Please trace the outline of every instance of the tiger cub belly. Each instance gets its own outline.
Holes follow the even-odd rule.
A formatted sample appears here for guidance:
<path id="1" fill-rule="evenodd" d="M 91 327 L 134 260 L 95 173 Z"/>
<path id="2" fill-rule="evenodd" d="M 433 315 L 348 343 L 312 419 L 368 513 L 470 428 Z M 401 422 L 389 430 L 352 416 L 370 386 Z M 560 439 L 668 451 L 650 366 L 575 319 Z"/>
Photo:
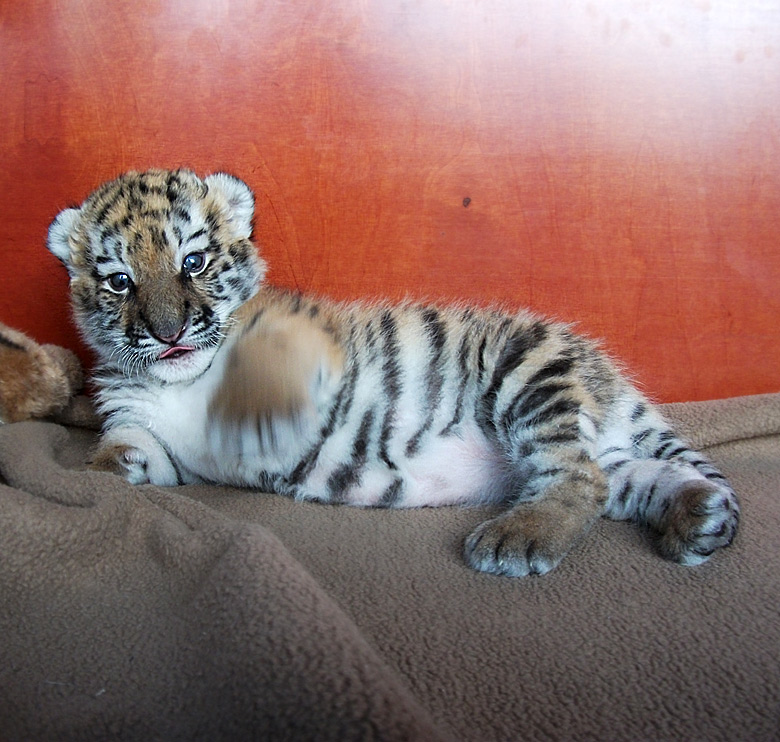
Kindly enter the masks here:
<path id="1" fill-rule="evenodd" d="M 302 499 L 324 499 L 354 506 L 369 507 L 387 506 L 399 508 L 483 503 L 499 499 L 502 491 L 500 484 L 503 477 L 502 458 L 494 445 L 489 442 L 475 424 L 463 425 L 457 434 L 431 437 L 415 456 L 394 458 L 395 469 L 378 457 L 373 457 L 354 473 L 354 477 L 345 476 L 345 487 L 334 490 L 334 476 L 342 471 L 337 454 L 344 451 L 336 436 L 323 447 L 316 465 L 301 487 L 299 495 Z M 388 493 L 396 490 L 391 501 L 386 500 Z"/>
<path id="2" fill-rule="evenodd" d="M 405 478 L 405 489 L 396 506 L 403 507 L 415 507 L 484 502 L 496 499 L 500 494 L 500 487 L 496 486 L 502 478 L 501 456 L 474 423 L 473 427 L 462 429 L 459 436 L 454 435 L 434 438 L 414 457 L 398 465 Z"/>

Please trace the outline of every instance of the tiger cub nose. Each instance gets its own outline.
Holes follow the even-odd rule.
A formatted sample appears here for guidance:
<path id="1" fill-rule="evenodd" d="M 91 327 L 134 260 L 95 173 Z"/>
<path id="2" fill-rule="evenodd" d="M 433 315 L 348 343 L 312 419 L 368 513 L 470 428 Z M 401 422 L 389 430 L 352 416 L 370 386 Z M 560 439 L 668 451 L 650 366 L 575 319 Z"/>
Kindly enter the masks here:
<path id="1" fill-rule="evenodd" d="M 182 336 L 186 330 L 186 324 L 184 324 L 179 330 L 172 334 L 166 335 L 156 333 L 152 333 L 161 341 L 170 344 L 176 343 Z"/>

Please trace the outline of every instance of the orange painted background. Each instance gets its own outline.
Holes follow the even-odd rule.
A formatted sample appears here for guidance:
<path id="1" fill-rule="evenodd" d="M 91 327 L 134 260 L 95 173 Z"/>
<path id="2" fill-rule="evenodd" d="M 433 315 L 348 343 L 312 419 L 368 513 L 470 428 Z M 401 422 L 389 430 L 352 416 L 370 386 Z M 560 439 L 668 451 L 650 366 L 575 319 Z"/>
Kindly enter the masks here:
<path id="1" fill-rule="evenodd" d="M 37 0 L 0 3 L 0 319 L 43 340 L 82 349 L 70 324 L 65 272 L 43 246 L 48 223 L 62 207 L 81 201 L 98 183 L 130 168 L 189 166 L 202 174 L 223 169 L 241 177 L 257 192 L 257 239 L 271 266 L 271 281 L 338 297 L 404 296 L 448 297 L 523 305 L 578 324 L 623 360 L 651 395 L 663 400 L 700 399 L 780 390 L 780 6 L 759 0 L 606 2 L 495 0 L 146 0 Z"/>

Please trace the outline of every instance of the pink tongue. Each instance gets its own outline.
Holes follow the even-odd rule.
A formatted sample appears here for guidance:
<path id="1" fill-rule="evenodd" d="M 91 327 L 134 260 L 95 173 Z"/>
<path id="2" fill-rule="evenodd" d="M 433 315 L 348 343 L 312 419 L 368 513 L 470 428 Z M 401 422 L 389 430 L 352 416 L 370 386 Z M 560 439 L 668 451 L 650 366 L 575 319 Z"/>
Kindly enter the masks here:
<path id="1" fill-rule="evenodd" d="M 176 346 L 169 348 L 162 352 L 159 357 L 160 359 L 164 359 L 171 356 L 176 356 L 195 350 L 194 346 Z"/>

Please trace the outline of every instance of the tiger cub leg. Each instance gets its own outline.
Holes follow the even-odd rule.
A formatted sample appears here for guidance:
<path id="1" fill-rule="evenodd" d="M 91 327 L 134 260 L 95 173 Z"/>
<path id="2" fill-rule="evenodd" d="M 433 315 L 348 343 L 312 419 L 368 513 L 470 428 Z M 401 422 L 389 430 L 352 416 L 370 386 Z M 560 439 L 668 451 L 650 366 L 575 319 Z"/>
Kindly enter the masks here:
<path id="1" fill-rule="evenodd" d="M 609 483 L 609 497 L 605 515 L 617 520 L 633 520 L 648 528 L 662 556 L 686 565 L 695 565 L 704 562 L 715 550 L 730 545 L 736 532 L 739 519 L 739 504 L 731 485 L 718 469 L 700 453 L 692 449 L 670 428 L 657 411 L 639 396 L 625 395 L 597 443 L 597 460 L 607 475 Z"/>
<path id="2" fill-rule="evenodd" d="M 630 519 L 638 522 L 648 528 L 662 556 L 685 565 L 699 565 L 718 549 L 730 545 L 735 535 L 739 520 L 739 506 L 734 492 L 724 477 L 701 455 L 689 449 L 677 439 L 670 438 L 677 455 L 669 459 L 655 458 L 640 460 L 613 459 L 612 463 L 605 466 L 609 474 L 609 498 L 605 515 L 617 520 Z M 614 450 L 606 456 L 615 457 Z"/>
<path id="3" fill-rule="evenodd" d="M 607 486 L 604 474 L 582 446 L 550 446 L 546 452 L 541 444 L 522 466 L 524 479 L 510 509 L 501 515 L 480 525 L 465 541 L 465 559 L 476 570 L 507 576 L 523 576 L 546 573 L 558 565 L 574 544 L 603 512 L 607 497 Z"/>

